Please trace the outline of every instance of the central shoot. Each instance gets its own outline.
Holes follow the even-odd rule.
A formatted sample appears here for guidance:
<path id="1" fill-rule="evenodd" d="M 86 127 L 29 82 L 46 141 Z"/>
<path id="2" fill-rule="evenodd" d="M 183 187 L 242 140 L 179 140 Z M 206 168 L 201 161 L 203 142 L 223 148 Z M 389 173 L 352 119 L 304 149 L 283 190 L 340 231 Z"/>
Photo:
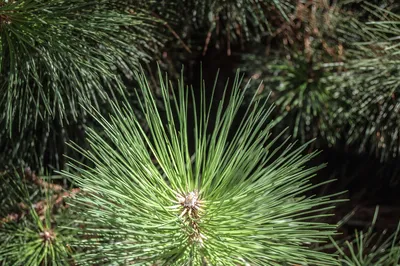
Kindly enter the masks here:
<path id="1" fill-rule="evenodd" d="M 272 136 L 271 108 L 266 101 L 248 93 L 238 74 L 232 83 L 228 81 L 223 95 L 215 95 L 217 82 L 208 90 L 203 81 L 197 89 L 184 85 L 183 77 L 175 83 L 159 74 L 159 86 L 156 90 L 150 86 L 144 74 L 139 74 L 136 78 L 138 84 L 137 95 L 140 111 L 134 111 L 130 102 L 114 103 L 110 117 L 101 117 L 97 111 L 92 111 L 93 116 L 104 129 L 104 134 L 97 133 L 95 129 L 88 129 L 89 151 L 76 147 L 94 166 L 71 165 L 79 174 L 66 174 L 81 187 L 83 192 L 76 196 L 72 203 L 80 212 L 83 233 L 76 245 L 85 252 L 81 257 L 86 259 L 88 265 L 98 264 L 149 265 L 300 265 L 336 265 L 332 255 L 313 250 L 310 245 L 327 241 L 335 232 L 335 226 L 319 222 L 318 218 L 329 214 L 328 209 L 333 208 L 334 201 L 328 196 L 321 197 L 309 196 L 305 194 L 318 185 L 312 184 L 311 179 L 321 167 L 308 167 L 304 166 L 316 155 L 304 153 L 307 145 L 299 146 L 292 144 L 276 145 L 277 136 Z"/>

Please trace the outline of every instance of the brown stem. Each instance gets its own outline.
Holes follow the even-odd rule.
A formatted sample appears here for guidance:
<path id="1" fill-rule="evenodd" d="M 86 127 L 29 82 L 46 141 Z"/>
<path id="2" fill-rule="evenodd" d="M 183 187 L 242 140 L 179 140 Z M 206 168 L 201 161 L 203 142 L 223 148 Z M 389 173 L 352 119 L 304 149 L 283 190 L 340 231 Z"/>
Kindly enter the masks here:
<path id="1" fill-rule="evenodd" d="M 162 24 L 167 27 L 167 28 L 173 35 L 182 45 L 187 52 L 191 53 L 191 51 L 190 49 L 180 37 L 176 32 L 177 31 L 173 30 L 171 26 L 165 21 L 161 19 L 158 15 L 153 12 L 152 14 L 161 21 L 162 21 Z"/>
<path id="2" fill-rule="evenodd" d="M 209 43 L 211 39 L 212 34 L 212 30 L 210 29 L 207 34 L 206 41 L 205 39 L 205 44 L 204 46 L 202 55 L 204 56 L 206 53 L 207 52 Z"/>
<path id="3" fill-rule="evenodd" d="M 29 168 L 25 170 L 26 176 L 30 178 L 34 183 L 58 193 L 58 194 L 53 195 L 50 201 L 53 207 L 55 206 L 58 207 L 62 204 L 64 198 L 72 197 L 73 196 L 80 192 L 80 188 L 75 188 L 68 191 L 60 192 L 62 191 L 62 187 L 58 185 L 51 184 L 43 180 L 32 173 Z M 19 213 L 11 213 L 6 216 L 0 220 L 0 224 L 14 221 L 15 222 L 25 216 L 29 211 L 30 207 L 23 203 L 18 203 L 19 206 L 23 211 Z M 40 217 L 43 217 L 46 209 L 48 208 L 49 202 L 46 198 L 32 205 L 34 209 Z M 68 205 L 64 206 L 68 208 Z"/>
<path id="4" fill-rule="evenodd" d="M 25 170 L 25 175 L 24 175 L 27 180 L 31 181 L 35 184 L 41 187 L 55 192 L 59 192 L 63 190 L 63 187 L 60 185 L 54 184 L 47 182 L 41 178 L 34 174 L 28 166 Z"/>

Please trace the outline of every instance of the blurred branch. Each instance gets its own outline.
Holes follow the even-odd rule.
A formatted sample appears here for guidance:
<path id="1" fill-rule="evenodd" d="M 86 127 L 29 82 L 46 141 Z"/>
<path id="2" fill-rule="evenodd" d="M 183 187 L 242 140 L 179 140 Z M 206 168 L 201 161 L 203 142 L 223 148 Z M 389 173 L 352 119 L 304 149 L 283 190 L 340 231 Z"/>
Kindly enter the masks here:
<path id="1" fill-rule="evenodd" d="M 51 191 L 52 195 L 50 199 L 46 198 L 35 203 L 30 206 L 23 202 L 17 204 L 19 209 L 21 209 L 21 212 L 15 212 L 7 214 L 6 216 L 0 219 L 1 223 L 16 222 L 32 210 L 30 209 L 32 208 L 37 212 L 39 216 L 43 217 L 46 210 L 49 206 L 49 203 L 53 207 L 59 208 L 63 202 L 64 198 L 73 197 L 82 190 L 79 188 L 74 188 L 70 190 L 66 191 L 62 186 L 55 184 L 50 183 L 41 178 L 32 172 L 29 167 L 24 170 L 24 179 L 30 181 L 34 184 L 40 187 Z M 64 207 L 68 207 L 68 205 L 64 205 Z"/>

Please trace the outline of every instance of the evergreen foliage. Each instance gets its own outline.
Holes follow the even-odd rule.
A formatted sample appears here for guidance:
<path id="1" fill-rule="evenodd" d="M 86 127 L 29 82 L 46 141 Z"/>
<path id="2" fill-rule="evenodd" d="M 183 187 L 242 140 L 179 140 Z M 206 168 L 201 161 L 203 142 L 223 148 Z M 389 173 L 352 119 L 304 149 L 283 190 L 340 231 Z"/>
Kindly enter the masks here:
<path id="1" fill-rule="evenodd" d="M 251 54 L 247 54 L 242 57 L 242 68 L 253 78 L 263 80 L 263 87 L 259 92 L 262 97 L 271 94 L 270 101 L 278 106 L 274 115 L 278 121 L 283 120 L 277 128 L 280 131 L 289 126 L 288 134 L 300 139 L 304 143 L 316 137 L 319 143 L 325 142 L 333 146 L 341 136 L 344 117 L 343 113 L 347 107 L 347 102 L 332 85 L 332 79 L 326 65 L 330 66 L 343 59 L 344 49 L 336 31 L 338 26 L 346 22 L 343 12 L 337 5 L 330 5 L 324 1 L 312 1 L 305 3 L 298 3 L 288 22 L 283 24 L 275 34 L 275 39 L 284 45 L 285 49 L 264 50 Z"/>
<path id="2" fill-rule="evenodd" d="M 319 212 L 332 208 L 331 196 L 315 197 L 305 196 L 306 192 L 318 185 L 311 185 L 310 179 L 320 167 L 308 168 L 304 166 L 315 154 L 302 155 L 306 145 L 295 149 L 293 144 L 283 144 L 273 148 L 275 140 L 271 138 L 269 116 L 271 109 L 267 107 L 267 101 L 253 101 L 249 106 L 244 117 L 238 122 L 239 110 L 247 89 L 240 90 L 241 79 L 237 75 L 233 82 L 231 95 L 225 90 L 224 96 L 219 102 L 215 120 L 211 118 L 210 107 L 206 102 L 203 83 L 201 87 L 202 94 L 199 105 L 193 107 L 191 116 L 188 100 L 192 98 L 189 88 L 180 79 L 176 94 L 169 95 L 174 91 L 167 79 L 160 76 L 161 91 L 163 102 L 159 109 L 146 79 L 142 73 L 138 78 L 143 98 L 141 109 L 146 121 L 145 130 L 136 117 L 136 113 L 125 104 L 116 104 L 110 120 L 94 114 L 104 128 L 106 136 L 102 137 L 91 129 L 87 135 L 92 148 L 88 151 L 75 147 L 94 163 L 94 167 L 73 166 L 78 174 L 64 173 L 84 190 L 71 203 L 80 210 L 84 233 L 77 246 L 87 251 L 79 257 L 89 265 L 101 263 L 112 264 L 211 265 L 277 265 L 298 263 L 321 265 L 334 265 L 335 261 L 330 255 L 311 250 L 309 244 L 323 241 L 335 231 L 334 226 L 318 222 L 313 219 L 326 215 Z M 189 128 L 188 121 L 194 121 L 194 126 Z M 190 151 L 190 142 L 194 143 L 193 152 Z M 162 116 L 166 118 L 167 124 L 163 124 Z M 193 133 L 194 139 L 188 142 Z M 240 124 L 236 129 L 235 122 Z M 211 127 L 211 133 L 206 132 Z"/>
<path id="3" fill-rule="evenodd" d="M 364 7 L 371 18 L 366 23 L 358 20 L 352 20 L 350 25 L 341 29 L 343 38 L 350 46 L 346 53 L 345 70 L 337 73 L 335 77 L 338 90 L 344 91 L 342 97 L 349 96 L 351 103 L 347 111 L 350 124 L 347 140 L 348 144 L 357 144 L 361 152 L 366 151 L 374 152 L 384 160 L 397 157 L 400 151 L 400 122 L 399 118 L 400 106 L 399 98 L 400 88 L 400 48 L 398 41 L 400 34 L 400 15 L 373 5 L 364 4 Z"/>
<path id="4" fill-rule="evenodd" d="M 348 4 L 327 6 L 315 1 L 309 5 L 299 4 L 292 20 L 300 20 L 299 24 L 285 26 L 289 29 L 279 36 L 288 49 L 271 52 L 267 55 L 251 54 L 243 57 L 243 68 L 250 74 L 264 81 L 264 95 L 272 92 L 271 101 L 279 105 L 278 119 L 285 119 L 283 124 L 291 128 L 289 132 L 304 142 L 316 137 L 330 145 L 334 145 L 338 142 L 343 142 L 348 146 L 357 148 L 359 152 L 373 152 L 384 161 L 398 157 L 400 145 L 399 138 L 399 105 L 397 96 L 399 85 L 398 57 L 399 53 L 398 37 L 400 32 L 398 26 L 400 17 L 396 12 L 398 5 L 393 4 L 385 9 L 366 3 L 362 5 L 363 11 L 359 15 L 349 11 Z"/>
<path id="5" fill-rule="evenodd" d="M 118 87 L 114 84 L 119 82 L 117 67 L 132 76 L 131 70 L 137 68 L 140 59 L 150 59 L 148 54 L 158 42 L 154 20 L 148 9 L 149 4 L 139 1 L 128 5 L 118 0 L 85 1 L 43 0 L 6 1 L 2 0 L 0 4 L 0 61 L 1 115 L 6 123 L 2 126 L 23 128 L 30 120 L 54 118 L 75 120 L 83 115 L 79 104 L 84 102 L 96 105 L 107 98 L 108 94 L 118 93 Z"/>
<path id="6" fill-rule="evenodd" d="M 182 35 L 187 36 L 195 49 L 201 48 L 203 56 L 206 53 L 210 45 L 214 45 L 219 48 L 222 48 L 230 56 L 232 51 L 232 46 L 239 46 L 243 48 L 247 42 L 250 44 L 255 42 L 259 43 L 272 33 L 276 21 L 284 21 L 288 19 L 288 15 L 293 9 L 293 1 L 287 0 L 230 0 L 226 1 L 216 0 L 184 0 L 178 9 L 184 9 L 185 15 L 180 22 L 184 24 Z M 201 30 L 199 35 L 198 30 Z"/>
<path id="7" fill-rule="evenodd" d="M 1 182 L 0 191 L 3 195 L 7 195 L 6 202 L 2 202 L 2 207 L 0 211 L 0 265 L 25 265 L 29 266 L 44 265 L 71 265 L 73 250 L 69 245 L 74 237 L 76 228 L 71 221 L 72 212 L 62 204 L 63 198 L 67 193 L 60 190 L 58 186 L 47 182 L 38 178 L 27 170 L 27 175 L 22 178 L 17 174 L 4 173 L 1 177 Z M 31 182 L 28 185 L 26 177 L 29 177 Z"/>
<path id="8" fill-rule="evenodd" d="M 108 0 L 0 0 L 0 265 L 245 265 L 309 265 L 384 266 L 400 265 L 399 226 L 382 232 L 375 224 L 377 211 L 370 229 L 358 228 L 352 238 L 337 235 L 341 210 L 331 217 L 340 186 L 345 184 L 354 205 L 386 202 L 396 223 L 396 199 L 385 194 L 395 194 L 399 187 L 400 121 L 400 44 L 400 3 L 395 0 L 334 0 L 186 0 L 182 1 Z M 172 81 L 159 72 L 155 75 L 156 58 L 176 81 Z M 232 82 L 224 82 L 239 67 L 247 73 L 242 77 L 238 73 Z M 199 67 L 204 70 L 199 87 L 186 86 L 198 80 Z M 346 179 L 328 186 L 333 176 Z M 326 158 L 330 158 L 328 168 L 320 171 Z M 213 80 L 218 68 L 223 78 Z M 289 135 L 301 141 L 289 144 Z M 314 147 L 326 149 L 320 157 Z M 31 166 L 22 172 L 11 169 Z M 363 179 L 357 180 L 352 175 L 361 173 Z M 189 72 L 179 72 L 183 64 Z"/>
<path id="9" fill-rule="evenodd" d="M 80 104 L 97 106 L 105 112 L 109 98 L 118 98 L 120 93 L 126 89 L 121 85 L 122 80 L 132 79 L 133 71 L 138 70 L 139 62 L 149 61 L 160 43 L 163 32 L 160 21 L 152 12 L 156 9 L 154 1 L 133 0 L 128 2 L 119 0 L 83 1 L 46 0 L 8 1 L 0 0 L 0 138 L 0 168 L 5 169 L 23 165 L 38 169 L 62 169 L 66 166 L 63 154 L 73 154 L 64 143 L 71 139 L 85 146 L 84 135 L 86 125 L 91 123 Z"/>
<path id="10" fill-rule="evenodd" d="M 252 38 L 254 40 L 261 37 L 260 33 L 264 33 L 270 31 L 269 16 L 274 9 L 281 13 L 285 18 L 294 6 L 289 1 L 261 0 L 233 0 L 229 1 L 209 0 L 204 1 L 190 0 L 187 2 L 192 5 L 193 14 L 192 17 L 198 25 L 202 25 L 207 24 L 210 28 L 210 32 L 217 31 L 221 31 L 227 35 L 227 39 L 230 36 L 242 37 L 244 39 Z"/>
<path id="11" fill-rule="evenodd" d="M 252 73 L 252 77 L 256 79 L 262 79 L 263 83 L 261 90 L 259 90 L 260 97 L 266 97 L 270 94 L 270 102 L 276 104 L 278 108 L 275 111 L 276 121 L 283 121 L 277 125 L 277 129 L 282 132 L 288 126 L 290 130 L 286 134 L 291 134 L 296 138 L 300 139 L 303 143 L 313 138 L 317 138 L 319 143 L 324 140 L 333 145 L 340 136 L 341 131 L 339 131 L 341 119 L 337 110 L 343 108 L 337 93 L 330 85 L 329 75 L 322 67 L 312 61 L 307 60 L 304 54 L 295 54 L 285 59 L 275 55 L 259 60 L 250 66 L 245 66 L 245 71 Z M 250 62 L 254 60 L 258 56 L 248 55 L 243 60 Z"/>
<path id="12" fill-rule="evenodd" d="M 344 243 L 339 243 L 333 242 L 338 251 L 340 264 L 344 266 L 356 266 L 365 265 L 386 266 L 399 265 L 400 261 L 400 241 L 399 236 L 400 222 L 395 233 L 388 235 L 387 231 L 381 232 L 374 232 L 374 226 L 376 221 L 379 208 L 377 208 L 372 224 L 366 232 L 360 231 L 356 231 L 353 239 L 345 241 Z"/>

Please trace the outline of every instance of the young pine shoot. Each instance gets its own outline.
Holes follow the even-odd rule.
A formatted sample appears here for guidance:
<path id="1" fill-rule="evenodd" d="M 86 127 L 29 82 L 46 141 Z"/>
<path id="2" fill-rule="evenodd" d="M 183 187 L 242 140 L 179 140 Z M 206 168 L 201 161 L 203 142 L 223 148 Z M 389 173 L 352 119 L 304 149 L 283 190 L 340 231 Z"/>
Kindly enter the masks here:
<path id="1" fill-rule="evenodd" d="M 253 100 L 246 109 L 241 107 L 247 85 L 242 89 L 240 76 L 236 76 L 232 84 L 227 83 L 224 95 L 214 111 L 212 103 L 217 102 L 214 85 L 210 102 L 206 101 L 205 84 L 200 85 L 200 98 L 179 79 L 177 89 L 165 78 L 160 75 L 162 106 L 156 104 L 156 98 L 144 74 L 137 74 L 141 101 L 141 112 L 134 112 L 127 102 L 113 105 L 113 112 L 109 118 L 102 117 L 97 111 L 91 111 L 106 132 L 102 135 L 89 129 L 87 138 L 91 145 L 90 151 L 74 146 L 94 164 L 87 166 L 75 163 L 70 166 L 77 171 L 64 174 L 82 188 L 82 193 L 77 194 L 71 203 L 80 214 L 81 234 L 75 245 L 83 252 L 75 256 L 81 264 L 138 265 L 337 265 L 332 255 L 312 250 L 310 244 L 326 241 L 335 231 L 335 226 L 319 222 L 317 218 L 326 215 L 321 212 L 332 208 L 332 196 L 307 196 L 306 192 L 321 184 L 313 185 L 310 180 L 321 167 L 305 167 L 307 163 L 316 153 L 303 155 L 306 145 L 294 149 L 294 144 L 283 144 L 276 148 L 270 133 L 271 125 L 268 116 L 272 110 L 266 101 Z M 140 124 L 138 116 L 145 116 L 145 124 Z"/>

